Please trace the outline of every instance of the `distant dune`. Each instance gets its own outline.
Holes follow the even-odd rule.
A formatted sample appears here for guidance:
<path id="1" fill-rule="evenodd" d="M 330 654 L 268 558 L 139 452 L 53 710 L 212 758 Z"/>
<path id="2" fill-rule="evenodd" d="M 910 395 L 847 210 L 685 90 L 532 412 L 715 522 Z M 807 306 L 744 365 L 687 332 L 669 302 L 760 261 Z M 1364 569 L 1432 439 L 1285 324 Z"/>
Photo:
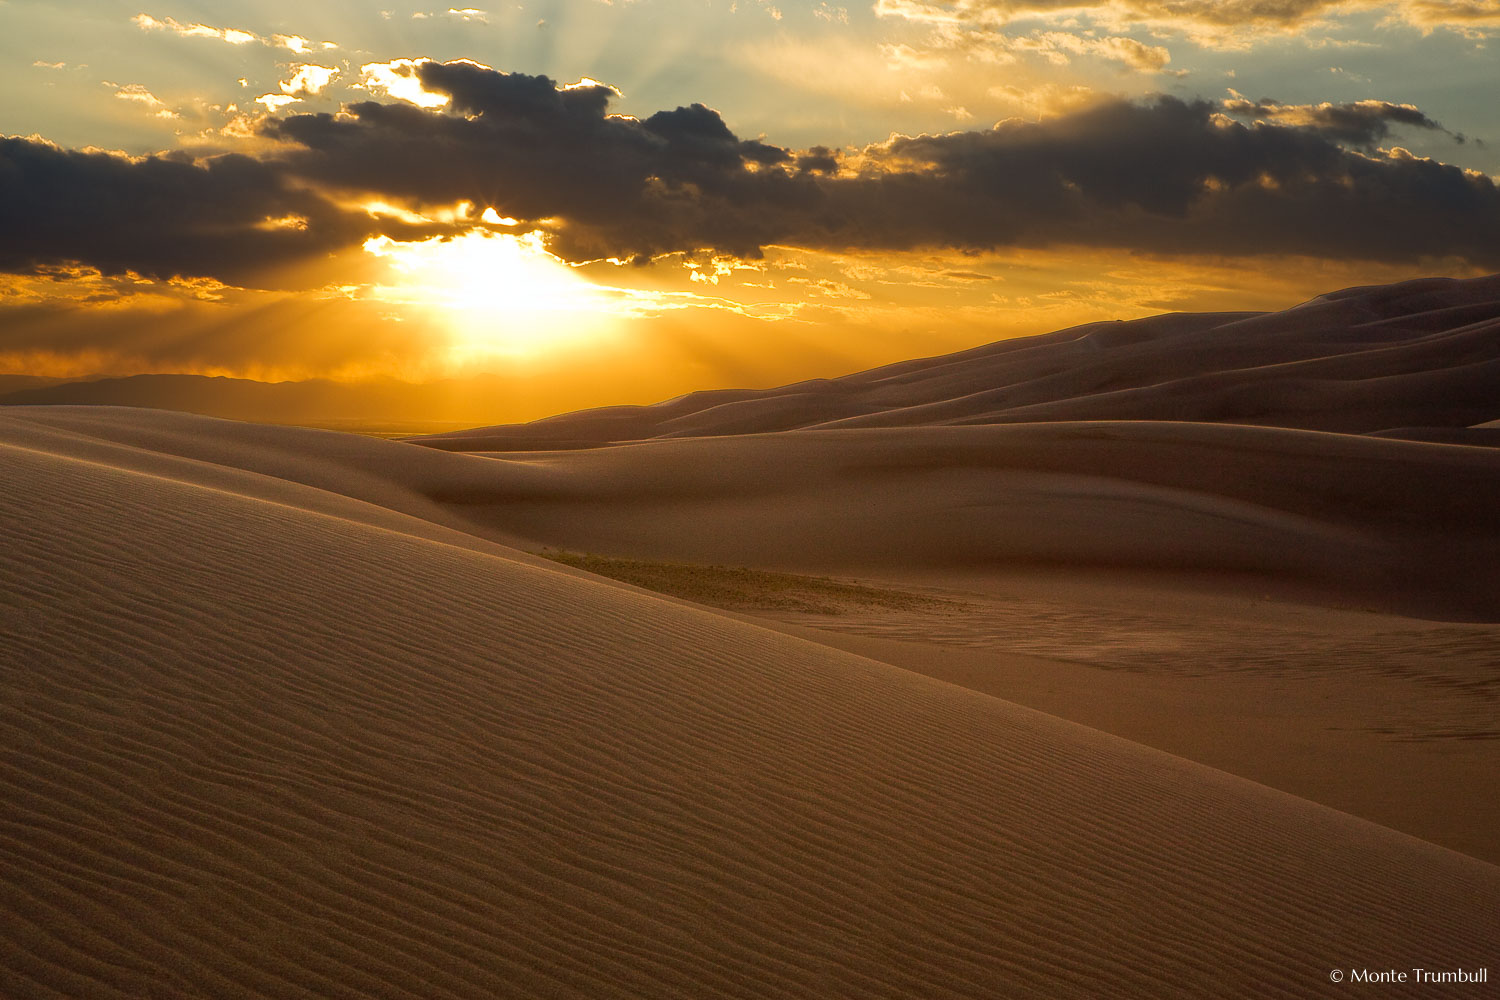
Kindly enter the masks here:
<path id="1" fill-rule="evenodd" d="M 956 354 L 898 364 L 849 376 L 757 391 L 708 391 L 645 407 L 613 407 L 568 414 L 526 424 L 479 429 L 430 439 L 423 443 L 456 450 L 515 450 L 580 446 L 658 438 L 757 433 L 801 428 L 890 427 L 1090 420 L 1159 420 L 1231 423 L 1357 433 L 1404 429 L 1413 436 L 1432 428 L 1459 429 L 1500 416 L 1500 276 L 1469 280 L 1434 279 L 1342 291 L 1275 314 L 1176 314 L 1125 322 L 1096 323 L 1048 335 L 1001 342 Z"/>
<path id="2" fill-rule="evenodd" d="M 5 394 L 39 389 L 71 381 L 67 379 L 20 374 L 0 374 L 0 400 L 4 399 Z"/>
<path id="3" fill-rule="evenodd" d="M 401 432 L 408 435 L 464 427 L 494 419 L 515 391 L 514 381 L 495 375 L 421 383 L 384 379 L 344 382 L 313 380 L 274 382 L 183 374 L 143 374 L 124 377 L 99 377 L 76 381 L 0 375 L 0 406 L 95 405 L 166 409 L 217 417 L 273 423 Z"/>
<path id="4" fill-rule="evenodd" d="M 495 996 L 1324 996 L 1332 967 L 1460 968 L 1489 960 L 1499 929 L 1500 869 L 1246 781 L 965 690 L 600 581 L 539 567 L 524 555 L 421 517 L 405 476 L 462 476 L 505 465 L 387 442 L 138 411 L 23 409 L 0 414 L 0 512 L 8 529 L 0 570 L 5 642 L 0 648 L 5 948 L 0 979 L 4 996 L 490 997 Z M 1389 996 L 1423 996 L 1431 987 L 1392 985 Z"/>
<path id="5" fill-rule="evenodd" d="M 1500 451 L 1247 426 L 1149 422 L 1092 422 L 987 426 L 817 430 L 720 438 L 651 441 L 622 447 L 541 455 L 454 483 L 430 483 L 425 494 L 477 523 L 493 525 L 537 542 L 611 554 L 869 574 L 917 567 L 963 571 L 1038 566 L 1243 574 L 1250 588 L 1280 590 L 1284 583 L 1303 582 L 1345 602 L 1374 604 L 1432 615 L 1493 620 L 1500 615 L 1500 507 Z"/>

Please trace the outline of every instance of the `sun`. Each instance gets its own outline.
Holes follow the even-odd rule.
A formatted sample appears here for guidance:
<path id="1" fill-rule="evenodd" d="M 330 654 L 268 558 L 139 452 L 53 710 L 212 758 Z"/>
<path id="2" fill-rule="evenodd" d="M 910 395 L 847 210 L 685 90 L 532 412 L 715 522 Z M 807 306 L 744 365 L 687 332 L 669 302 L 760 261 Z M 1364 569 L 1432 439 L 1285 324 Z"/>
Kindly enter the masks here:
<path id="1" fill-rule="evenodd" d="M 515 234 L 476 228 L 456 237 L 402 243 L 384 235 L 366 241 L 364 251 L 386 261 L 394 284 L 378 287 L 381 298 L 437 312 L 449 333 L 452 363 L 462 366 L 492 358 L 526 358 L 575 347 L 608 335 L 614 326 L 609 291 L 589 281 L 546 249 L 542 232 Z"/>

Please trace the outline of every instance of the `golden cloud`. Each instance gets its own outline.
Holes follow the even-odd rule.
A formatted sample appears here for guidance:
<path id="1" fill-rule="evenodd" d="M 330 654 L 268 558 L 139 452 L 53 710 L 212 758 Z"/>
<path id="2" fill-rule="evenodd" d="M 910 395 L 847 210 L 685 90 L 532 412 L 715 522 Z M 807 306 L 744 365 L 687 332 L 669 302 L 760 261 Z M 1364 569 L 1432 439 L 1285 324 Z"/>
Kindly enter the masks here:
<path id="1" fill-rule="evenodd" d="M 957 29 L 999 29 L 1020 22 L 1074 22 L 1081 17 L 1094 24 L 1121 31 L 1137 27 L 1178 32 L 1209 48 L 1240 48 L 1265 35 L 1290 33 L 1358 11 L 1385 11 L 1387 24 L 1404 24 L 1428 32 L 1443 28 L 1481 37 L 1500 29 L 1500 0 L 876 0 L 876 15 L 927 25 L 941 32 Z"/>

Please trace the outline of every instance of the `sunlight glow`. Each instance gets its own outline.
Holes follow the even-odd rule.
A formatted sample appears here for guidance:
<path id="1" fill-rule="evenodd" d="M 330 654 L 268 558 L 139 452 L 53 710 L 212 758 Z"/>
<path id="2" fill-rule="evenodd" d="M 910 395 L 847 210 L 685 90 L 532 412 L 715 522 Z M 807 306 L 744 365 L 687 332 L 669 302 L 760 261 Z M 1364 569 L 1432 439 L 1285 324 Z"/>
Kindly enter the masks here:
<path id="1" fill-rule="evenodd" d="M 383 235 L 366 241 L 364 251 L 387 262 L 396 281 L 376 289 L 381 299 L 439 311 L 451 335 L 452 361 L 463 366 L 489 358 L 528 357 L 579 346 L 611 333 L 615 311 L 609 291 L 593 284 L 546 250 L 541 232 L 513 235 L 476 228 L 458 237 L 401 243 Z"/>
<path id="2" fill-rule="evenodd" d="M 417 67 L 428 60 L 420 59 L 396 59 L 383 63 L 369 63 L 361 66 L 361 85 L 374 93 L 382 93 L 427 109 L 446 107 L 451 101 L 449 95 L 425 91 L 417 74 Z"/>

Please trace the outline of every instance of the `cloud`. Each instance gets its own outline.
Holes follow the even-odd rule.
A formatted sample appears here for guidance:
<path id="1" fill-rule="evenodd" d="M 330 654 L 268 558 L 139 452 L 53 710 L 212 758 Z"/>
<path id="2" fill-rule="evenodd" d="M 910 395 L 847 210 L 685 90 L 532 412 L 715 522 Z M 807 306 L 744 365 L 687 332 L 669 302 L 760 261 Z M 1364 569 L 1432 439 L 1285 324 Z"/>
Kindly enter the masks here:
<path id="1" fill-rule="evenodd" d="M 1268 98 L 1252 101 L 1231 90 L 1232 98 L 1223 102 L 1224 110 L 1233 115 L 1316 130 L 1342 143 L 1370 150 L 1390 135 L 1393 124 L 1449 134 L 1459 144 L 1467 141 L 1462 134 L 1452 132 L 1411 104 L 1398 104 L 1377 100 L 1366 100 L 1337 104 L 1284 104 Z"/>
<path id="2" fill-rule="evenodd" d="M 1268 120 L 1246 125 L 1224 115 L 1221 104 L 1162 97 L 1144 103 L 1108 102 L 1039 122 L 1007 121 L 987 130 L 896 138 L 838 157 L 823 147 L 801 153 L 737 137 L 715 111 L 696 104 L 639 120 L 608 114 L 614 91 L 600 84 L 562 89 L 545 77 L 501 73 L 471 63 L 422 63 L 411 69 L 423 89 L 450 98 L 447 112 L 369 102 L 351 105 L 344 115 L 301 115 L 267 123 L 269 135 L 291 145 L 284 167 L 313 183 L 427 204 L 448 204 L 461 199 L 551 231 L 557 252 L 572 259 L 641 256 L 700 249 L 749 258 L 771 243 L 827 249 L 1087 245 L 1187 253 L 1296 253 L 1397 261 L 1452 254 L 1500 267 L 1500 250 L 1489 235 L 1500 221 L 1500 196 L 1490 178 L 1432 161 L 1413 161 L 1376 153 L 1372 145 L 1392 123 L 1429 127 L 1420 111 L 1386 103 L 1294 108 L 1267 103 Z"/>
<path id="3" fill-rule="evenodd" d="M 114 96 L 120 99 L 143 105 L 154 112 L 156 117 L 165 118 L 178 118 L 177 114 L 169 108 L 148 89 L 142 84 L 127 84 L 117 88 Z"/>
<path id="4" fill-rule="evenodd" d="M 450 8 L 440 11 L 416 11 L 410 15 L 413 20 L 427 20 L 444 17 L 454 18 L 467 22 L 487 24 L 490 15 L 488 11 L 476 8 Z"/>
<path id="5" fill-rule="evenodd" d="M 300 64 L 292 67 L 292 75 L 288 80 L 280 82 L 279 86 L 283 93 L 299 98 L 319 94 L 338 74 L 338 69 L 312 64 Z"/>
<path id="6" fill-rule="evenodd" d="M 780 22 L 783 18 L 783 11 L 769 0 L 754 0 L 758 7 L 774 20 Z M 737 11 L 739 8 L 737 3 L 730 6 L 731 12 Z"/>
<path id="7" fill-rule="evenodd" d="M 164 107 L 163 103 L 142 84 L 128 84 L 118 88 L 115 93 L 116 98 L 143 104 L 154 109 Z"/>
<path id="8" fill-rule="evenodd" d="M 255 101 L 274 113 L 287 106 L 319 94 L 339 73 L 338 69 L 312 64 L 298 64 L 291 67 L 292 73 L 289 79 L 279 82 L 280 94 L 264 94 Z"/>
<path id="9" fill-rule="evenodd" d="M 972 54 L 995 61 L 1006 61 L 1016 53 L 1028 53 L 1037 55 L 1056 65 L 1066 65 L 1072 56 L 1091 56 L 1117 62 L 1141 72 L 1163 72 L 1170 61 L 1170 53 L 1165 47 L 1150 45 L 1126 36 L 1091 37 L 1064 31 L 1038 31 L 1027 35 L 1012 36 L 997 32 L 982 32 L 968 38 L 964 47 Z"/>
<path id="10" fill-rule="evenodd" d="M 0 233 L 0 269 L 14 273 L 35 273 L 59 264 L 79 263 L 111 276 L 132 272 L 148 278 L 167 279 L 177 276 L 211 276 L 246 286 L 265 280 L 274 268 L 309 258 L 360 239 L 367 228 L 313 193 L 295 188 L 275 165 L 232 153 L 197 163 L 175 156 L 128 157 L 107 153 L 64 150 L 38 139 L 0 138 Z"/>
<path id="11" fill-rule="evenodd" d="M 268 111 L 275 112 L 291 104 L 297 103 L 300 98 L 282 94 L 266 94 L 256 98 L 256 102 L 265 107 Z"/>
<path id="12" fill-rule="evenodd" d="M 1428 32 L 1437 29 L 1445 29 L 1476 37 L 1486 37 L 1500 29 L 1500 0 L 1409 0 L 1394 6 L 1389 19 L 1407 23 Z"/>
<path id="13" fill-rule="evenodd" d="M 73 260 L 112 274 L 206 276 L 237 283 L 287 280 L 283 268 L 383 235 L 406 240 L 452 235 L 483 216 L 547 234 L 551 251 L 573 262 L 688 253 L 755 260 L 770 245 L 823 251 L 1080 247 L 1159 254 L 1239 256 L 1265 254 L 1415 263 L 1427 258 L 1461 258 L 1473 265 L 1500 270 L 1500 195 L 1491 177 L 1377 145 L 1392 127 L 1442 128 L 1415 107 L 1378 102 L 1324 105 L 1179 100 L 1107 101 L 1038 121 L 1010 120 L 985 129 L 892 138 L 860 149 L 788 149 L 736 135 L 716 111 L 696 103 L 638 118 L 610 113 L 617 91 L 590 79 L 563 86 L 546 77 L 500 72 L 470 62 L 382 64 L 419 94 L 441 97 L 441 108 L 400 101 L 353 103 L 340 112 L 267 117 L 259 125 L 264 152 L 193 160 L 183 154 L 133 159 L 13 139 L 0 146 L 0 232 L 0 268 L 19 272 Z M 378 202 L 393 208 L 372 214 L 360 206 Z"/>
<path id="14" fill-rule="evenodd" d="M 1145 73 L 1170 73 L 1171 52 L 1163 45 L 1153 44 L 1122 34 L 1101 34 L 1094 28 L 1082 28 L 1076 18 L 1068 18 L 1064 28 L 1033 29 L 1025 33 L 986 22 L 936 24 L 922 37 L 880 45 L 891 71 L 915 71 L 930 76 L 952 68 L 964 76 L 974 77 L 975 66 L 1015 65 L 1024 55 L 1057 67 L 1070 64 L 1076 57 L 1117 63 L 1129 69 Z"/>
<path id="15" fill-rule="evenodd" d="M 1115 36 L 1100 38 L 1086 38 L 1063 32 L 1048 32 L 1040 36 L 1059 51 L 1094 55 L 1122 63 L 1136 70 L 1162 72 L 1170 61 L 1170 55 L 1166 47 L 1149 45 L 1129 37 Z"/>
<path id="16" fill-rule="evenodd" d="M 235 45 L 241 45 L 262 40 L 255 33 L 233 28 L 222 28 L 201 24 L 183 24 L 170 17 L 159 19 L 144 13 L 139 13 L 131 21 L 144 31 L 169 31 L 183 37 L 213 38 Z"/>
<path id="17" fill-rule="evenodd" d="M 305 54 L 311 52 L 315 46 L 307 39 L 298 35 L 275 34 L 272 39 L 274 44 L 298 54 Z"/>
<path id="18" fill-rule="evenodd" d="M 1357 10 L 1384 10 L 1388 24 L 1404 24 L 1424 30 L 1447 29 L 1478 35 L 1500 27 L 1500 0 L 875 0 L 876 14 L 948 30 L 968 28 L 994 29 L 1025 21 L 1067 21 L 1080 17 L 1121 30 L 1137 27 L 1180 32 L 1202 45 L 1219 48 L 1242 48 L 1257 35 L 1291 33 Z"/>
<path id="19" fill-rule="evenodd" d="M 574 256 L 614 256 L 618 232 L 635 231 L 626 243 L 631 254 L 684 250 L 684 234 L 729 253 L 756 254 L 761 243 L 740 216 L 767 204 L 816 197 L 815 187 L 780 167 L 793 159 L 788 151 L 753 140 L 738 140 L 717 113 L 699 104 L 656 113 L 643 121 L 607 113 L 616 90 L 591 81 L 561 88 L 547 77 L 502 73 L 471 63 L 423 63 L 410 68 L 406 79 L 425 93 L 446 98 L 446 113 L 411 106 L 366 102 L 349 105 L 344 115 L 297 115 L 266 124 L 269 136 L 303 147 L 285 155 L 286 168 L 319 184 L 433 204 L 467 200 L 520 219 L 565 218 Z M 717 207 L 727 214 L 719 222 L 706 215 Z"/>
<path id="20" fill-rule="evenodd" d="M 292 34 L 273 34 L 269 39 L 243 29 L 218 27 L 200 23 L 184 24 L 171 17 L 157 18 L 145 13 L 139 13 L 130 20 L 143 31 L 166 31 L 182 37 L 214 39 L 238 46 L 254 42 L 288 50 L 298 54 L 306 54 L 317 49 L 330 49 L 338 47 L 337 43 L 329 41 L 314 43 L 301 36 Z"/>
<path id="21" fill-rule="evenodd" d="M 801 155 L 797 156 L 795 161 L 798 171 L 825 174 L 835 174 L 839 168 L 839 153 L 825 146 L 814 146 Z"/>
<path id="22" fill-rule="evenodd" d="M 875 0 L 875 14 L 943 29 L 968 28 L 1000 29 L 1021 22 L 1050 22 L 1074 23 L 1081 16 L 1094 23 L 1122 30 L 1139 27 L 1182 32 L 1207 43 L 1238 47 L 1244 40 L 1222 35 L 1222 28 L 1268 31 L 1290 30 L 1324 18 L 1326 14 L 1351 6 L 1379 6 L 1379 0 Z"/>
<path id="23" fill-rule="evenodd" d="M 432 92 L 423 88 L 416 69 L 428 61 L 424 59 L 397 59 L 382 63 L 370 63 L 362 66 L 360 86 L 374 93 L 383 94 L 426 108 L 438 108 L 446 106 L 450 99 L 446 94 Z"/>
<path id="24" fill-rule="evenodd" d="M 1090 245 L 1187 254 L 1293 254 L 1374 260 L 1407 260 L 1456 255 L 1486 267 L 1500 266 L 1500 250 L 1487 245 L 1487 233 L 1500 223 L 1500 195 L 1490 178 L 1429 160 L 1351 151 L 1337 142 L 1343 124 L 1288 127 L 1271 124 L 1244 125 L 1224 116 L 1209 102 L 1161 97 L 1147 103 L 1112 103 L 1042 122 L 1005 122 L 988 131 L 897 138 L 866 151 L 866 159 L 882 169 L 864 182 L 887 202 L 904 206 L 878 237 L 887 243 L 935 243 L 982 248 L 1000 245 Z M 852 212 L 875 196 L 853 186 L 841 196 Z"/>

